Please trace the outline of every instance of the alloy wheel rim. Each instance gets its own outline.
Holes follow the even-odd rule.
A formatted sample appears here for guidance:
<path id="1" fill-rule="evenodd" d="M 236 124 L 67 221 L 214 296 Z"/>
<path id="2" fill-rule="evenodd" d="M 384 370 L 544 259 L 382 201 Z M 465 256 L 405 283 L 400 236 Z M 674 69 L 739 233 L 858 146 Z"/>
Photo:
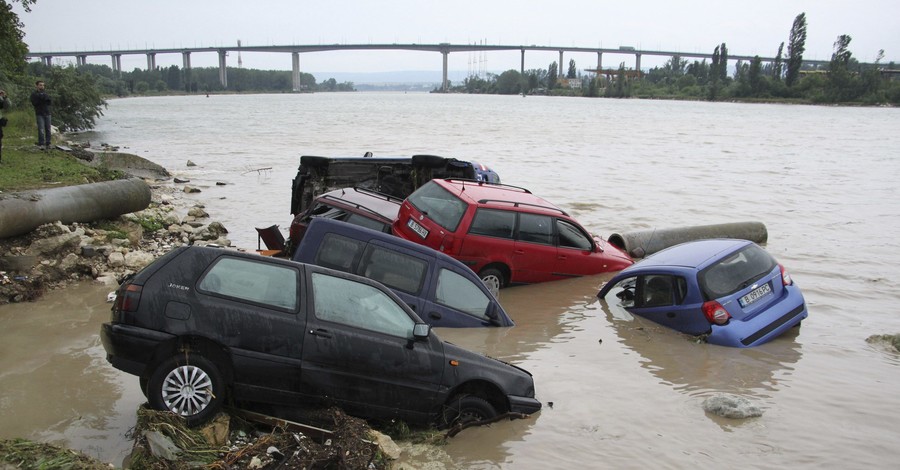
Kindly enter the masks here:
<path id="1" fill-rule="evenodd" d="M 187 365 L 178 367 L 169 372 L 163 382 L 162 389 L 162 398 L 168 410 L 182 416 L 193 416 L 207 408 L 214 398 L 211 379 L 205 371 L 198 367 Z"/>
<path id="2" fill-rule="evenodd" d="M 494 297 L 498 297 L 500 288 L 500 281 L 498 277 L 493 275 L 489 275 L 482 278 L 483 282 Z"/>

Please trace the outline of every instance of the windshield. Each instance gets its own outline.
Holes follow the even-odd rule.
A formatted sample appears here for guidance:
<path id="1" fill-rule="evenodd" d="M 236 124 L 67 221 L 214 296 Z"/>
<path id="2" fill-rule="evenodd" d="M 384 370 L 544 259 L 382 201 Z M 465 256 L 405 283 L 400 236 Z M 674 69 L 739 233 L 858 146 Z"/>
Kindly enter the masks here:
<path id="1" fill-rule="evenodd" d="M 410 195 L 407 200 L 424 215 L 448 231 L 455 232 L 460 221 L 467 207 L 466 203 L 437 184 L 433 182 L 429 182 Z"/>
<path id="2" fill-rule="evenodd" d="M 757 245 L 751 244 L 741 250 L 722 259 L 715 264 L 703 270 L 699 275 L 699 282 L 708 299 L 714 299 L 729 295 L 753 283 L 772 271 L 776 264 L 775 260 L 764 250 Z"/>

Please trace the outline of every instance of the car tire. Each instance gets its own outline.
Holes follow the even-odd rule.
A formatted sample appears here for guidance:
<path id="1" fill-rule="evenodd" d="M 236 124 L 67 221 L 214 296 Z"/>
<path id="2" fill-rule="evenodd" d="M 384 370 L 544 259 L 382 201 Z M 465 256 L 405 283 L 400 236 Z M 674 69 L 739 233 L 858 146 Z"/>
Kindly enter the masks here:
<path id="1" fill-rule="evenodd" d="M 215 364 L 202 356 L 185 354 L 172 357 L 160 364 L 149 378 L 146 390 L 150 404 L 154 409 L 172 412 L 185 418 L 188 426 L 195 426 L 206 422 L 217 414 L 226 399 L 225 384 L 219 369 Z"/>
<path id="2" fill-rule="evenodd" d="M 490 419 L 496 417 L 498 414 L 497 410 L 485 399 L 472 395 L 459 395 L 449 400 L 445 407 L 441 419 L 442 426 L 447 427 L 457 424 L 462 424 L 474 421 L 481 421 Z"/>
<path id="3" fill-rule="evenodd" d="M 419 154 L 411 156 L 411 162 L 414 167 L 419 166 L 427 168 L 438 168 L 443 167 L 446 165 L 448 158 L 434 155 L 429 155 Z"/>
<path id="4" fill-rule="evenodd" d="M 147 389 L 149 379 L 143 376 L 142 375 L 139 379 L 139 384 L 141 391 L 145 397 L 146 398 L 148 398 L 148 394 Z"/>
<path id="5" fill-rule="evenodd" d="M 497 298 L 499 298 L 499 290 L 506 286 L 506 280 L 503 274 L 499 269 L 493 268 L 486 268 L 479 273 L 479 277 L 493 295 Z"/>

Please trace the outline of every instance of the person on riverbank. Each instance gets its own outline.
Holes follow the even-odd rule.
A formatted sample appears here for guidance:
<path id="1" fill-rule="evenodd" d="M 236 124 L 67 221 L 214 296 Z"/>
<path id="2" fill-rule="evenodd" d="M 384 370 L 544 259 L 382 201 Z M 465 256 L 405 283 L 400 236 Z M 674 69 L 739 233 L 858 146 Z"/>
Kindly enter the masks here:
<path id="1" fill-rule="evenodd" d="M 38 130 L 38 146 L 43 150 L 49 150 L 51 142 L 51 111 L 50 113 L 51 100 L 50 96 L 46 93 L 44 82 L 39 80 L 35 83 L 36 89 L 31 94 L 30 99 L 35 111 Z"/>
<path id="2" fill-rule="evenodd" d="M 2 163 L 2 151 L 3 129 L 8 123 L 8 119 L 4 115 L 5 112 L 11 108 L 11 104 L 4 90 L 0 90 L 0 163 Z"/>

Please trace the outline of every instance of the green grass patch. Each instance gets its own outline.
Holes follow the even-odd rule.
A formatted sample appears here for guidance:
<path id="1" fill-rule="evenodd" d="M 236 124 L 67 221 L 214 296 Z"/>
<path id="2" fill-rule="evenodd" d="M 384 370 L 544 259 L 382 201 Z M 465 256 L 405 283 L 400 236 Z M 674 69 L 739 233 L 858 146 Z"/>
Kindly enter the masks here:
<path id="1" fill-rule="evenodd" d="M 36 126 L 33 115 L 25 111 L 17 111 L 3 114 L 9 119 L 9 124 L 3 129 L 4 133 L 2 155 L 0 162 L 0 192 L 66 186 L 112 180 L 121 178 L 121 172 L 102 168 L 94 168 L 86 165 L 71 155 L 58 150 L 42 151 L 36 145 Z"/>

